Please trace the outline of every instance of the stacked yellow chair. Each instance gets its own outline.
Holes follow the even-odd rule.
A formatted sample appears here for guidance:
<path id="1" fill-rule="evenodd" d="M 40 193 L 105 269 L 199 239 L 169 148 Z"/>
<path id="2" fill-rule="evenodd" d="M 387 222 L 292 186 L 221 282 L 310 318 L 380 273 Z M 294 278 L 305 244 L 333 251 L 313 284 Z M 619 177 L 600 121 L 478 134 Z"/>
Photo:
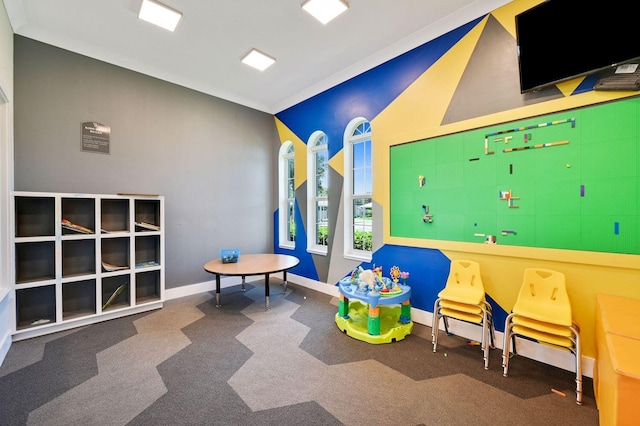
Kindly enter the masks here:
<path id="1" fill-rule="evenodd" d="M 516 355 L 516 336 L 523 337 L 541 344 L 545 344 L 570 351 L 575 356 L 576 384 L 576 403 L 582 405 L 582 370 L 580 337 L 578 325 L 573 321 L 570 301 L 566 290 L 565 275 L 557 271 L 539 268 L 529 268 L 524 270 L 524 278 L 515 304 L 511 312 L 506 318 L 504 336 L 502 361 L 504 378 L 508 376 L 509 361 L 511 349 L 510 344 L 513 340 L 513 354 Z"/>
<path id="2" fill-rule="evenodd" d="M 434 305 L 432 328 L 432 336 L 433 352 L 436 353 L 440 319 L 443 319 L 445 329 L 448 333 L 448 318 L 452 318 L 457 320 L 480 325 L 482 329 L 481 348 L 483 352 L 484 368 L 489 369 L 489 337 L 493 346 L 494 334 L 491 306 L 486 300 L 485 291 L 481 276 L 479 263 L 473 261 L 465 260 L 452 260 L 450 270 L 444 289 L 440 291 Z"/>

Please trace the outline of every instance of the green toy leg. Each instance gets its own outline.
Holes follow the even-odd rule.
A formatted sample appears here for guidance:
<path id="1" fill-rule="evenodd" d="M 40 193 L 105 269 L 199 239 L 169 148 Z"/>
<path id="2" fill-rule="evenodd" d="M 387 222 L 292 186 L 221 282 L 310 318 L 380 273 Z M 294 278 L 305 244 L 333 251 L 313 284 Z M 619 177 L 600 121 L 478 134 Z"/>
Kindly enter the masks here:
<path id="1" fill-rule="evenodd" d="M 368 333 L 371 335 L 380 335 L 380 307 L 373 308 L 369 305 L 368 320 Z"/>
<path id="2" fill-rule="evenodd" d="M 410 301 L 406 301 L 402 302 L 401 307 L 401 314 L 399 318 L 399 321 L 404 324 L 411 322 L 411 308 Z"/>
<path id="3" fill-rule="evenodd" d="M 344 295 L 340 294 L 339 298 L 338 307 L 338 315 L 344 318 L 349 318 L 349 299 L 344 296 Z"/>

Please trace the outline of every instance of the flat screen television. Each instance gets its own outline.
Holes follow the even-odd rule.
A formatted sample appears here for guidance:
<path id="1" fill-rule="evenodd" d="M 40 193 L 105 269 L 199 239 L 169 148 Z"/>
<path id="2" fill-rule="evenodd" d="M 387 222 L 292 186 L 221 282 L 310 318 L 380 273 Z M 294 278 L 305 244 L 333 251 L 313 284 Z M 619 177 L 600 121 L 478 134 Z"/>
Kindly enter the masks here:
<path id="1" fill-rule="evenodd" d="M 526 93 L 538 90 L 574 78 L 591 74 L 626 63 L 636 62 L 640 61 L 639 20 L 633 8 L 633 2 L 622 0 L 609 0 L 595 5 L 582 0 L 548 0 L 515 16 L 517 50 L 521 92 Z"/>

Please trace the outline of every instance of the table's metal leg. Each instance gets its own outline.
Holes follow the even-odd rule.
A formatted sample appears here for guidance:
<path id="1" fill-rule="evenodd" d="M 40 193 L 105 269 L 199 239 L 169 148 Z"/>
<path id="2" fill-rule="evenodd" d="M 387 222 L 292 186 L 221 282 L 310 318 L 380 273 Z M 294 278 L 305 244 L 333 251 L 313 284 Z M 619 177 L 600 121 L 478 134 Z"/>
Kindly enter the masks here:
<path id="1" fill-rule="evenodd" d="M 246 280 L 245 282 L 245 278 L 247 277 L 243 276 L 242 275 L 241 291 L 244 292 L 246 291 L 245 284 Z"/>
<path id="2" fill-rule="evenodd" d="M 221 306 L 220 299 L 220 280 L 221 282 L 220 274 L 216 274 L 216 307 L 220 307 Z"/>
<path id="3" fill-rule="evenodd" d="M 287 271 L 283 271 L 283 294 L 286 293 L 287 285 L 288 284 L 287 279 Z"/>
<path id="4" fill-rule="evenodd" d="M 269 310 L 269 274 L 265 274 L 265 310 Z"/>

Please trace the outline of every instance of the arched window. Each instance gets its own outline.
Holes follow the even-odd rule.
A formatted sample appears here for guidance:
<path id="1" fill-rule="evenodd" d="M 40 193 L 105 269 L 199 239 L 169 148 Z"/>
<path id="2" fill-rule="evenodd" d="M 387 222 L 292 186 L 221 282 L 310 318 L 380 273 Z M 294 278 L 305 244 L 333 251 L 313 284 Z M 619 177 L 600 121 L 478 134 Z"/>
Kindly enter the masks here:
<path id="1" fill-rule="evenodd" d="M 372 156 L 371 127 L 369 122 L 363 118 L 351 120 L 345 132 L 344 156 L 344 257 L 367 262 L 371 260 L 372 254 L 373 232 L 372 197 Z"/>
<path id="2" fill-rule="evenodd" d="M 328 147 L 326 134 L 320 131 L 316 131 L 311 136 L 307 145 L 307 252 L 326 255 L 328 251 L 328 192 L 329 188 L 328 175 Z"/>
<path id="3" fill-rule="evenodd" d="M 279 215 L 278 219 L 279 227 L 279 247 L 293 249 L 295 248 L 295 164 L 295 150 L 292 142 L 287 141 L 281 145 L 279 153 Z"/>

